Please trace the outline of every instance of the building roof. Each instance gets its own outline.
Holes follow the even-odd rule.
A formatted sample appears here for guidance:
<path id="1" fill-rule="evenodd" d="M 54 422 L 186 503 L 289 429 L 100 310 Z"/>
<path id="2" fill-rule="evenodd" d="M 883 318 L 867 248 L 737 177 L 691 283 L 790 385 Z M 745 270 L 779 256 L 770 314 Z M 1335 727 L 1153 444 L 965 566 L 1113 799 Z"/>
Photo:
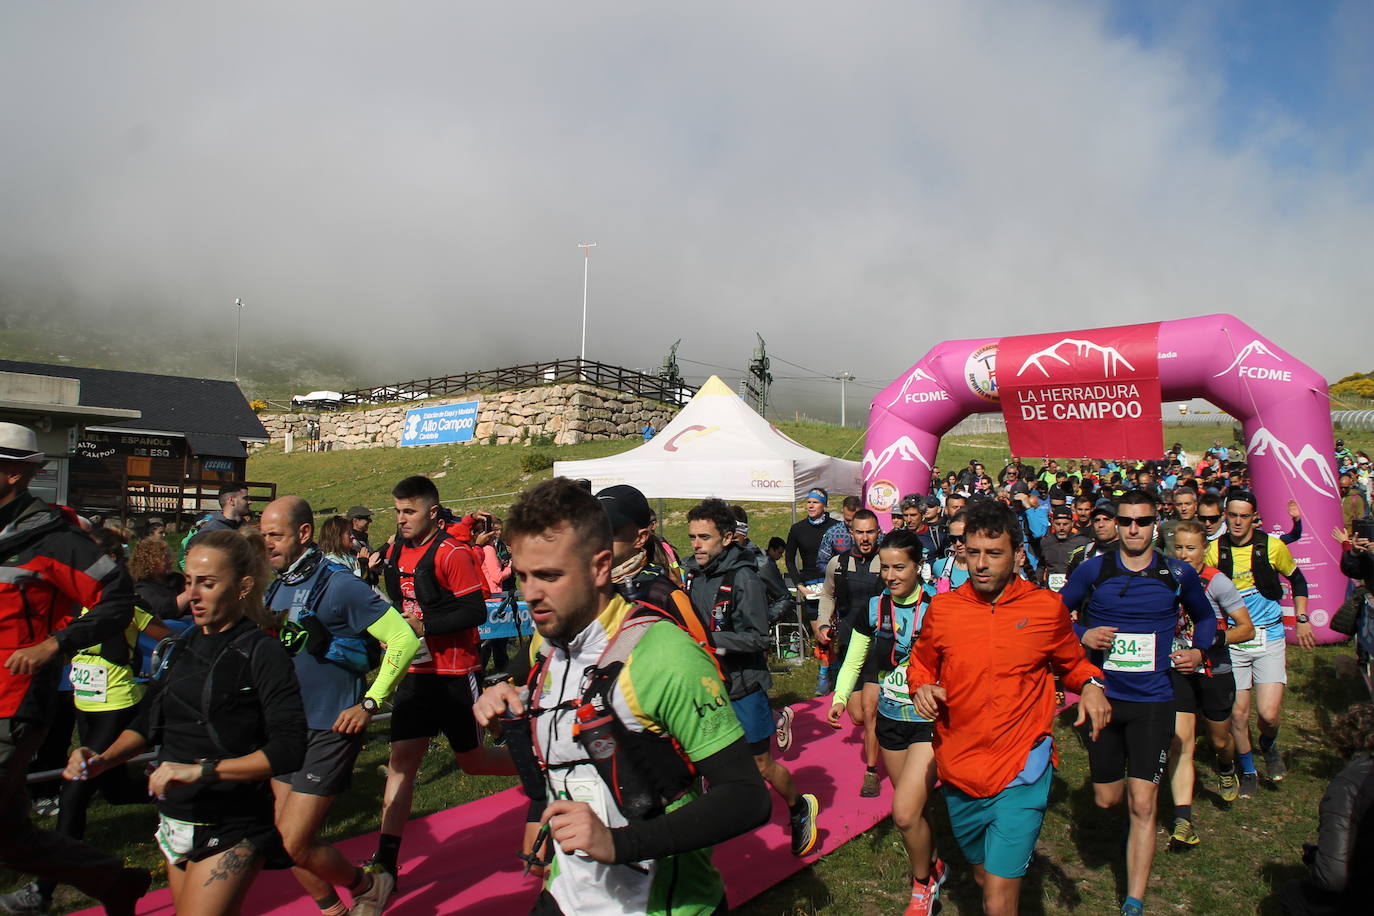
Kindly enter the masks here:
<path id="1" fill-rule="evenodd" d="M 84 407 L 123 408 L 141 410 L 141 418 L 100 423 L 102 428 L 139 430 L 184 435 L 191 441 L 194 434 L 206 434 L 197 441 L 226 444 L 226 439 L 267 440 L 268 434 L 236 383 L 230 381 L 13 361 L 0 359 L 0 371 L 78 379 L 81 383 L 80 405 Z"/>

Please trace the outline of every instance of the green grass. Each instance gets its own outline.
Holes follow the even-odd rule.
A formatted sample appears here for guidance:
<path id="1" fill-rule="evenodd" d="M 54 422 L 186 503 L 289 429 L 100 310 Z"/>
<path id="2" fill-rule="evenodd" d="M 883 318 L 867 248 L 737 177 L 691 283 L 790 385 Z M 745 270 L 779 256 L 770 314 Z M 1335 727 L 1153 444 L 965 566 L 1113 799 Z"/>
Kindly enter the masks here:
<path id="1" fill-rule="evenodd" d="M 1350 663 L 1349 648 L 1329 646 L 1310 652 L 1290 650 L 1290 689 L 1285 701 L 1282 738 L 1290 773 L 1280 789 L 1263 783 L 1259 798 L 1238 801 L 1230 810 L 1215 796 L 1210 757 L 1199 746 L 1198 765 L 1205 778 L 1194 803 L 1194 818 L 1203 844 L 1183 855 L 1166 852 L 1167 788 L 1161 789 L 1159 848 L 1147 903 L 1150 911 L 1238 916 L 1277 913 L 1273 895 L 1286 879 L 1300 875 L 1300 846 L 1315 836 L 1317 806 L 1326 784 L 1341 765 L 1322 737 L 1331 716 L 1363 696 L 1364 686 Z M 1117 850 L 1124 822 L 1123 812 L 1099 812 L 1092 804 L 1085 752 L 1070 725 L 1060 719 L 1055 728 L 1061 759 L 1036 857 L 1024 887 L 1022 913 L 1115 913 L 1124 878 Z M 902 911 L 910 891 L 906 857 L 889 819 L 878 826 L 737 910 L 748 916 L 801 916 L 805 914 L 888 914 Z M 377 725 L 360 757 L 351 791 L 338 800 L 325 826 L 324 837 L 337 840 L 376 830 L 383 780 L 377 769 L 386 759 L 385 725 Z M 156 820 L 152 807 L 114 808 L 99 800 L 92 804 L 88 841 L 156 871 L 161 887 L 165 870 L 151 840 Z M 451 807 L 514 785 L 514 779 L 462 775 L 440 742 L 425 758 L 414 796 L 416 817 Z M 939 852 L 952 866 L 944 912 L 953 916 L 981 913 L 980 897 L 951 835 L 938 792 L 929 809 Z M 793 703 L 811 696 L 815 681 L 815 662 L 776 675 L 774 705 Z M 90 904 L 75 892 L 62 887 L 55 912 L 66 912 Z M 3 886 L 18 886 L 17 875 Z"/>

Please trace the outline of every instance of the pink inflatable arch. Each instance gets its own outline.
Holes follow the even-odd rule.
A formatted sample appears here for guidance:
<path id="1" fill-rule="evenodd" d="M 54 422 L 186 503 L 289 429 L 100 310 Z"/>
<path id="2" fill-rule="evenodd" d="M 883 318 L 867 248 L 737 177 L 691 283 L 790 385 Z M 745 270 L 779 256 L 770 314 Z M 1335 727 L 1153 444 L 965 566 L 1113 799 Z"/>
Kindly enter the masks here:
<path id="1" fill-rule="evenodd" d="M 1023 429 L 1036 429 L 1038 418 L 1101 420 L 1098 429 L 1106 433 L 1127 409 L 1111 399 L 1125 389 L 1118 383 L 1127 368 L 1142 379 L 1140 398 L 1154 394 L 1145 419 L 1153 421 L 1159 400 L 1207 399 L 1241 421 L 1252 480 L 1267 531 L 1285 533 L 1290 523 L 1286 501 L 1296 499 L 1303 516 L 1303 537 L 1290 547 L 1309 584 L 1309 611 L 1319 642 L 1343 640 L 1328 627 L 1331 616 L 1345 598 L 1346 581 L 1339 571 L 1339 550 L 1328 533 L 1342 524 L 1327 385 L 1320 375 L 1232 315 L 1213 315 L 1144 325 L 1022 337 L 948 341 L 938 345 L 872 401 L 863 466 L 865 502 L 888 525 L 888 515 L 902 495 L 928 492 L 930 472 L 942 435 L 967 415 L 1007 409 L 999 397 L 998 350 L 1007 358 L 1001 390 L 1033 402 L 1015 405 L 1008 423 L 1029 422 Z M 1121 457 L 1121 450 L 1107 445 L 1059 451 L 1062 457 Z M 1043 386 L 1038 400 L 1011 387 L 1033 381 Z M 1155 433 L 1151 452 L 1129 456 L 1143 458 L 1162 456 L 1164 444 Z"/>

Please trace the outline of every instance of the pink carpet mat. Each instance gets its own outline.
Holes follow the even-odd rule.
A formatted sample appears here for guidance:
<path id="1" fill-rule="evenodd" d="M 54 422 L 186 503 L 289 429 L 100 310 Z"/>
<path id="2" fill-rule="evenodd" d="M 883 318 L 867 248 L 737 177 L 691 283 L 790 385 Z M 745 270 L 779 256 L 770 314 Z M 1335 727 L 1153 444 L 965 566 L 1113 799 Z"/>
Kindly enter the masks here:
<path id="1" fill-rule="evenodd" d="M 399 890 L 387 908 L 387 914 L 469 914 L 473 916 L 505 916 L 527 912 L 539 890 L 537 880 L 521 876 L 522 863 L 517 856 L 527 802 L 519 789 L 513 789 L 409 822 L 406 830 Z M 718 846 L 713 860 L 725 877 L 730 905 L 738 906 L 874 826 L 890 813 L 891 787 L 885 781 L 879 798 L 863 799 L 857 794 L 863 778 L 860 733 L 846 719 L 843 729 L 833 730 L 823 721 L 830 697 L 797 703 L 793 746 L 782 756 L 800 791 L 816 794 L 821 806 L 818 843 L 804 860 L 790 855 L 785 807 L 774 793 L 773 818 L 762 828 Z M 262 872 L 250 892 L 243 911 L 252 916 L 318 916 L 318 908 L 307 898 L 289 871 Z M 170 916 L 174 911 L 169 890 L 161 890 L 146 896 L 137 909 L 140 916 Z M 376 832 L 339 843 L 340 850 L 350 861 L 362 861 L 376 850 Z M 81 912 L 96 916 L 104 911 L 97 908 Z"/>

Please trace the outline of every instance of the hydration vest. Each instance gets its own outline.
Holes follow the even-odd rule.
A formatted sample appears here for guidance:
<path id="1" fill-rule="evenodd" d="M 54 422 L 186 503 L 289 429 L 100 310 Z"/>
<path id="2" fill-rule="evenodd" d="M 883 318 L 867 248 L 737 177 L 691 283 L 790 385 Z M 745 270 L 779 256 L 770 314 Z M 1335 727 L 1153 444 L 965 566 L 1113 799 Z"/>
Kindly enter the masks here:
<path id="1" fill-rule="evenodd" d="M 844 617 L 852 623 L 858 620 L 867 610 L 870 599 L 883 591 L 881 576 L 869 568 L 873 557 L 862 563 L 855 562 L 855 569 L 849 570 L 850 561 L 863 561 L 860 557 L 848 551 L 839 556 L 839 561 L 836 566 L 834 585 L 834 597 L 836 608 L 844 608 Z"/>
<path id="2" fill-rule="evenodd" d="M 435 611 L 443 612 L 462 609 L 462 603 L 458 597 L 442 587 L 435 572 L 435 559 L 441 543 L 452 537 L 441 527 L 435 534 L 428 548 L 417 563 L 411 574 L 415 599 L 424 613 Z M 401 584 L 402 575 L 398 565 L 403 546 L 399 538 L 393 543 L 385 566 L 384 579 L 388 593 L 394 603 L 399 603 L 404 599 Z M 464 612 L 458 628 L 475 628 L 486 622 L 485 602 L 480 611 Z"/>
<path id="3" fill-rule="evenodd" d="M 1273 568 L 1268 553 L 1268 534 L 1257 529 L 1253 533 L 1251 541 L 1251 572 L 1255 587 L 1262 596 L 1272 601 L 1281 600 L 1283 593 L 1282 584 L 1279 578 L 1279 573 Z M 1217 568 L 1234 581 L 1233 568 L 1232 546 L 1229 534 L 1217 539 L 1218 559 Z"/>
<path id="4" fill-rule="evenodd" d="M 584 764 L 594 764 L 610 789 L 619 809 L 630 820 L 647 820 L 662 814 L 670 803 L 683 796 L 697 780 L 697 768 L 671 735 L 629 730 L 615 712 L 610 694 L 631 654 L 652 625 L 664 620 L 680 627 L 677 615 L 663 608 L 637 602 L 609 641 L 595 665 L 585 670 L 578 697 L 550 707 L 538 706 L 548 656 L 541 654 L 531 669 L 527 684 L 529 696 L 527 723 L 532 735 L 536 734 L 532 717 L 560 709 L 575 710 L 589 704 L 599 715 L 609 715 L 616 744 L 609 768 L 590 757 L 549 765 L 539 748 L 538 740 L 533 740 L 534 751 L 541 770 L 567 769 Z M 648 787 L 649 798 L 627 796 L 627 786 Z M 634 777 L 621 780 L 606 776 L 623 770 Z"/>
<path id="5" fill-rule="evenodd" d="M 366 633 L 350 637 L 334 635 L 317 617 L 317 607 L 331 577 L 338 573 L 351 575 L 344 567 L 321 557 L 311 587 L 294 623 L 287 618 L 282 621 L 278 636 L 287 654 L 293 657 L 304 650 L 322 663 L 332 663 L 357 676 L 363 676 L 380 665 L 383 655 L 381 645 L 377 639 Z M 270 613 L 272 603 L 283 583 L 280 577 L 270 584 L 264 596 L 264 602 Z"/>

